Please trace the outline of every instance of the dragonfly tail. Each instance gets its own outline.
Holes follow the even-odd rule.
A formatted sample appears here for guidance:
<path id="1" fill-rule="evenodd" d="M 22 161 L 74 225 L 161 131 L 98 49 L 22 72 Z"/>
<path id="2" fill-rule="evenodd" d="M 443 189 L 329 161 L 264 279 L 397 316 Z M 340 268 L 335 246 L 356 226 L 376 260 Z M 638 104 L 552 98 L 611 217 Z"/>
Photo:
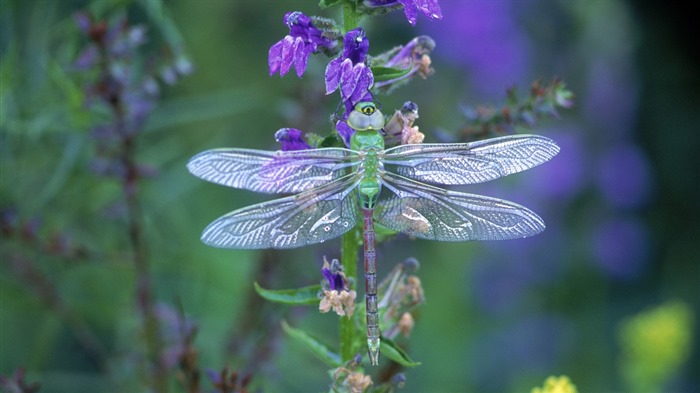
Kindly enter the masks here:
<path id="1" fill-rule="evenodd" d="M 363 227 L 365 282 L 366 298 L 366 313 L 367 331 L 368 353 L 371 365 L 375 366 L 378 365 L 380 342 L 380 335 L 379 318 L 377 302 L 376 254 L 375 251 L 375 237 L 373 217 L 373 209 L 363 209 Z"/>

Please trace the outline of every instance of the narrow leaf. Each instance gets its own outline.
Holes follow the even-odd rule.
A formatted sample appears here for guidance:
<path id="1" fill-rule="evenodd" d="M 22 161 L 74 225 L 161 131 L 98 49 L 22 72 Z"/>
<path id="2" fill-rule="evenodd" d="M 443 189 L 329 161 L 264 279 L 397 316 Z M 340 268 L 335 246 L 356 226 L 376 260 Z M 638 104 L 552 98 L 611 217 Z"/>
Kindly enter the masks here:
<path id="1" fill-rule="evenodd" d="M 374 82 L 380 82 L 394 79 L 402 77 L 408 74 L 412 70 L 412 66 L 405 69 L 394 68 L 388 67 L 371 67 L 371 70 L 374 76 Z"/>
<path id="2" fill-rule="evenodd" d="M 322 343 L 316 338 L 302 330 L 291 327 L 283 320 L 281 323 L 283 329 L 285 333 L 302 344 L 329 366 L 336 368 L 341 365 L 341 359 L 339 355 L 333 351 L 326 345 Z"/>
<path id="3" fill-rule="evenodd" d="M 291 305 L 318 305 L 320 301 L 318 294 L 321 289 L 321 285 L 315 285 L 294 289 L 272 290 L 265 289 L 259 286 L 258 282 L 254 282 L 255 291 L 262 297 L 269 301 Z"/>
<path id="4" fill-rule="evenodd" d="M 409 358 L 409 357 L 403 349 L 399 347 L 396 343 L 389 339 L 381 336 L 381 342 L 380 353 L 390 359 L 406 367 L 413 367 L 417 366 L 421 364 L 420 362 L 415 362 Z"/>
<path id="5" fill-rule="evenodd" d="M 327 8 L 338 4 L 343 0 L 320 0 L 319 5 L 319 7 L 323 8 Z"/>

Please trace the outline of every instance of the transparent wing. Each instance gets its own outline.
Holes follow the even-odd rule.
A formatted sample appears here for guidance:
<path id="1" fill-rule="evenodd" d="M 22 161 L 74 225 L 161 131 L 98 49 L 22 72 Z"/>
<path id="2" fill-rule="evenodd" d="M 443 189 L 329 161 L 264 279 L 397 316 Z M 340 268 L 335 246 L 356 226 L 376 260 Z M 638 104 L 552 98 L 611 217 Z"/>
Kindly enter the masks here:
<path id="1" fill-rule="evenodd" d="M 529 209 L 509 201 L 483 196 L 445 190 L 387 173 L 382 179 L 382 184 L 394 194 L 388 197 L 380 200 L 374 214 L 376 221 L 393 230 L 424 239 L 442 241 L 499 240 L 522 238 L 534 235 L 544 230 L 545 226 L 543 220 Z"/>
<path id="2" fill-rule="evenodd" d="M 324 186 L 306 191 L 300 194 L 250 206 L 229 213 L 212 222 L 202 233 L 201 240 L 208 245 L 223 248 L 256 249 L 275 248 L 293 248 L 321 242 L 337 237 L 354 227 L 358 213 L 357 194 L 353 191 L 359 182 L 357 176 L 348 175 Z"/>
<path id="3" fill-rule="evenodd" d="M 247 149 L 228 148 L 208 150 L 198 154 L 191 158 L 187 165 L 188 170 L 194 175 L 208 181 L 232 187 L 267 193 L 297 193 L 326 184 L 344 175 L 344 168 L 359 164 L 359 158 L 356 152 L 341 148 L 330 148 L 275 152 Z"/>
<path id="4" fill-rule="evenodd" d="M 532 135 L 512 135 L 469 143 L 447 144 L 412 144 L 399 146 L 386 150 L 383 160 L 385 165 L 395 165 L 387 170 L 417 181 L 447 185 L 462 185 L 484 182 L 525 170 L 546 162 L 559 152 L 559 147 L 549 138 Z"/>

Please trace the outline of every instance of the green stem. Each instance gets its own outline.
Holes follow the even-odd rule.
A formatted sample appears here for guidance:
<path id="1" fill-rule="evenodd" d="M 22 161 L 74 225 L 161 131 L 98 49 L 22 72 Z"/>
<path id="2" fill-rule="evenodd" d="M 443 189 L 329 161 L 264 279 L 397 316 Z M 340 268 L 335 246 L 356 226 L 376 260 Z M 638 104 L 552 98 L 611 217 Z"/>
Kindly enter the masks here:
<path id="1" fill-rule="evenodd" d="M 358 27 L 359 23 L 359 18 L 356 11 L 356 0 L 346 0 L 343 5 L 343 22 L 345 33 Z"/>
<path id="2" fill-rule="evenodd" d="M 350 278 L 355 278 L 354 287 L 353 289 L 357 290 L 357 286 L 361 282 L 360 278 L 357 274 L 357 267 L 359 248 L 359 230 L 353 229 L 342 236 L 341 255 L 341 259 L 346 276 Z M 346 318 L 344 317 L 340 319 L 340 353 L 342 362 L 350 361 L 354 357 L 355 353 L 354 343 L 357 341 L 355 337 L 357 330 L 354 325 L 354 318 Z"/>
<path id="3" fill-rule="evenodd" d="M 360 234 L 357 229 L 353 229 L 342 236 L 341 255 L 341 259 L 346 276 L 355 280 L 353 289 L 357 290 L 359 283 L 364 282 L 357 273 L 357 269 L 360 241 Z M 355 343 L 357 331 L 354 318 L 341 318 L 339 330 L 340 338 L 340 353 L 342 362 L 347 362 L 351 360 L 356 353 Z M 343 26 L 346 33 L 351 30 L 356 29 L 359 25 L 359 17 L 356 11 L 356 0 L 345 0 L 343 6 Z"/>

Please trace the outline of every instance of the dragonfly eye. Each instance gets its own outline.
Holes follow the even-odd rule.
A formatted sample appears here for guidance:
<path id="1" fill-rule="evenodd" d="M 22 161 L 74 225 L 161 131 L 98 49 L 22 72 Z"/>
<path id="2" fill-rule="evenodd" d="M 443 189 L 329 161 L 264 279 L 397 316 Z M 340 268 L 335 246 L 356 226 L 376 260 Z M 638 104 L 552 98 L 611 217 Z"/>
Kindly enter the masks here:
<path id="1" fill-rule="evenodd" d="M 377 109 L 375 104 L 371 102 L 361 102 L 356 105 L 355 110 L 359 111 L 364 114 L 369 116 L 373 114 Z"/>
<path id="2" fill-rule="evenodd" d="M 347 120 L 347 124 L 355 130 L 366 130 L 371 129 L 378 130 L 384 127 L 384 116 L 377 108 L 375 104 L 371 102 L 361 102 L 356 105 L 354 110 L 350 114 Z"/>

